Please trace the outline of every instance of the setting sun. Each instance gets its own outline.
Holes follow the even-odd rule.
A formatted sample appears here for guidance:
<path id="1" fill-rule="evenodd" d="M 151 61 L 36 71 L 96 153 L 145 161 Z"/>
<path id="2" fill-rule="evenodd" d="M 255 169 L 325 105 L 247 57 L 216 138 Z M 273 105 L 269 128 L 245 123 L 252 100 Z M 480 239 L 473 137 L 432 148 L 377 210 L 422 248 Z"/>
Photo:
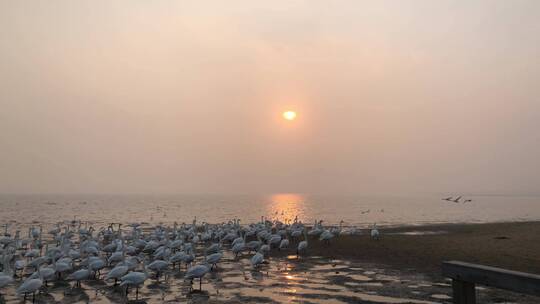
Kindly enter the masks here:
<path id="1" fill-rule="evenodd" d="M 398 303 L 540 303 L 540 85 L 540 22 L 540 0 L 341 1 L 337 6 L 316 1 L 220 1 L 172 0 L 134 1 L 15 1 L 0 0 L 0 241 L 0 303 L 52 302 L 73 303 L 77 299 L 98 303 L 140 302 L 158 304 L 172 298 L 176 302 L 269 302 L 277 304 L 313 302 Z"/>
<path id="2" fill-rule="evenodd" d="M 287 120 L 293 120 L 295 119 L 297 115 L 296 112 L 292 111 L 287 111 L 283 113 L 283 117 Z"/>

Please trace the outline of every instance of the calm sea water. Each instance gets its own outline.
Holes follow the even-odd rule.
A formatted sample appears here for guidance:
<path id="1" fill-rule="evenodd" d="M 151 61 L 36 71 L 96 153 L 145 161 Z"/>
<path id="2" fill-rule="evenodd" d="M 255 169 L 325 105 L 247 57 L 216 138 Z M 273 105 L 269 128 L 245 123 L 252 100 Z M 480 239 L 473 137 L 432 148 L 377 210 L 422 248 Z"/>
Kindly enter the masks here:
<path id="1" fill-rule="evenodd" d="M 259 221 L 262 215 L 270 219 L 293 220 L 297 215 L 299 220 L 310 223 L 321 218 L 326 224 L 335 224 L 342 220 L 349 226 L 366 226 L 376 223 L 381 226 L 390 225 L 415 225 L 433 223 L 519 221 L 532 220 L 540 220 L 540 197 L 498 196 L 468 196 L 474 201 L 466 203 L 456 203 L 444 201 L 438 196 L 340 196 L 293 194 L 276 194 L 272 195 L 0 195 L 0 224 L 11 222 L 22 224 L 40 223 L 45 225 L 72 219 L 104 224 L 113 222 L 120 223 L 140 222 L 155 223 L 192 222 L 195 216 L 199 222 L 204 221 L 212 223 L 224 222 L 237 217 L 244 223 Z"/>

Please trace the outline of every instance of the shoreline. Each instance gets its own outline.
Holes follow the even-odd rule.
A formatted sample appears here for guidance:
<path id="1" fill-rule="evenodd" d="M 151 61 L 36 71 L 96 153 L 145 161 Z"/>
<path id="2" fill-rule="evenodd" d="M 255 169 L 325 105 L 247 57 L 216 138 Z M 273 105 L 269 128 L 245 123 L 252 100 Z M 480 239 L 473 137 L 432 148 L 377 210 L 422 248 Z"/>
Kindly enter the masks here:
<path id="1" fill-rule="evenodd" d="M 309 244 L 307 252 L 297 259 L 296 246 L 303 238 L 292 240 L 288 249 L 283 250 L 271 249 L 267 262 L 262 264 L 260 269 L 254 269 L 250 262 L 254 253 L 245 253 L 235 257 L 228 243 L 224 246 L 223 255 L 219 265 L 205 277 L 202 292 L 192 293 L 190 288 L 191 284 L 184 280 L 187 267 L 166 268 L 164 280 L 158 282 L 153 271 L 139 293 L 145 303 L 179 302 L 189 301 L 215 303 L 288 303 L 292 297 L 308 302 L 312 299 L 321 297 L 330 301 L 353 303 L 363 302 L 376 303 L 445 303 L 451 299 L 451 283 L 440 275 L 440 263 L 445 260 L 459 260 L 533 273 L 540 273 L 540 221 L 526 222 L 471 224 L 439 224 L 385 228 L 380 228 L 381 240 L 372 240 L 367 229 L 362 229 L 360 235 L 342 235 L 331 240 L 327 246 L 316 237 L 308 237 Z M 82 287 L 72 288 L 70 280 L 55 278 L 39 297 L 39 303 L 53 303 L 59 299 L 63 302 L 76 302 L 117 303 L 126 301 L 126 290 L 98 278 L 84 279 Z M 538 298 L 502 290 L 479 286 L 478 298 L 480 303 L 506 302 L 527 304 L 538 303 Z M 4 296 L 0 298 L 0 302 L 19 303 L 21 298 L 15 295 L 15 289 L 24 281 L 19 277 L 16 283 L 3 290 Z M 208 244 L 198 243 L 196 247 L 200 254 Z M 195 263 L 201 263 L 204 257 L 199 254 Z M 152 253 L 148 252 L 143 255 L 151 260 Z M 76 269 L 83 268 L 82 262 L 78 262 Z M 105 272 L 110 272 L 113 266 L 107 266 Z M 101 258 L 106 258 L 105 252 L 101 252 Z M 133 293 L 127 295 L 133 301 Z M 27 272 L 25 278 L 32 273 Z"/>
<path id="2" fill-rule="evenodd" d="M 403 270 L 420 271 L 435 278 L 440 279 L 440 266 L 443 261 L 456 260 L 532 273 L 540 273 L 540 221 L 528 221 L 524 222 L 475 223 L 461 224 L 440 224 L 394 227 L 389 228 L 379 227 L 381 234 L 381 239 L 377 241 L 370 238 L 369 230 L 363 229 L 361 235 L 342 235 L 333 239 L 329 245 L 324 245 L 315 238 L 309 238 L 309 254 L 332 258 L 346 259 L 360 261 L 366 263 L 375 263 Z M 277 256 L 286 254 L 286 252 L 278 252 Z M 434 231 L 439 233 L 425 233 Z"/>
<path id="3" fill-rule="evenodd" d="M 476 220 L 478 221 L 465 221 L 461 222 L 457 221 L 450 222 L 446 221 L 429 221 L 406 223 L 393 223 L 379 222 L 375 223 L 379 229 L 391 230 L 398 229 L 411 229 L 417 227 L 447 226 L 464 225 L 472 225 L 495 224 L 502 224 L 525 223 L 540 223 L 540 219 L 510 219 L 508 220 L 486 221 Z M 361 225 L 344 225 L 343 228 L 352 228 L 356 227 L 362 229 L 370 229 L 373 223 L 364 223 Z M 339 222 L 337 223 L 330 223 L 331 226 L 338 226 Z"/>

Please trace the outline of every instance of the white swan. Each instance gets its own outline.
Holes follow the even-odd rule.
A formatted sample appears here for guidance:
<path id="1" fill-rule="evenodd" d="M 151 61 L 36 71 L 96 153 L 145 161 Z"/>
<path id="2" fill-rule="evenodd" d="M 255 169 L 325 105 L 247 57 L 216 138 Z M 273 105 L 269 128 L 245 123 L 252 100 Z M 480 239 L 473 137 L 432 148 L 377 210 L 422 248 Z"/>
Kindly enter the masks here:
<path id="1" fill-rule="evenodd" d="M 5 287 L 11 284 L 14 280 L 12 276 L 4 273 L 0 273 L 0 289 Z"/>
<path id="2" fill-rule="evenodd" d="M 200 284 L 200 290 L 202 290 L 202 278 L 211 270 L 208 266 L 204 264 L 199 264 L 201 265 L 196 265 L 188 269 L 184 278 L 191 281 L 191 285 L 193 284 L 193 280 L 197 278 L 199 278 Z M 189 288 L 192 289 L 192 286 Z"/>
<path id="3" fill-rule="evenodd" d="M 341 234 L 343 226 L 344 221 L 342 220 L 341 219 L 339 226 L 340 227 L 335 227 L 330 230 L 330 232 L 336 236 L 339 236 Z"/>
<path id="4" fill-rule="evenodd" d="M 116 286 L 119 279 L 127 273 L 129 269 L 129 267 L 125 265 L 117 265 L 106 274 L 105 280 L 109 280 L 114 279 L 114 286 Z"/>
<path id="5" fill-rule="evenodd" d="M 35 279 L 40 278 L 45 284 L 45 286 L 47 286 L 47 282 L 53 279 L 56 272 L 56 270 L 54 268 L 50 267 L 41 267 L 39 270 L 39 271 L 33 273 L 29 278 L 30 279 Z"/>
<path id="6" fill-rule="evenodd" d="M 224 254 L 220 252 L 209 255 L 209 256 L 206 257 L 206 262 L 211 265 L 211 268 L 209 269 L 213 269 L 215 267 L 217 267 L 217 264 L 221 259 L 223 255 Z"/>
<path id="7" fill-rule="evenodd" d="M 327 244 L 329 244 L 330 240 L 335 237 L 334 236 L 329 230 L 324 230 L 320 235 L 319 240 L 325 242 Z"/>
<path id="8" fill-rule="evenodd" d="M 89 263 L 89 269 L 93 271 L 94 271 L 94 274 L 98 279 L 100 275 L 100 272 L 106 265 L 105 261 L 100 258 L 97 258 L 93 257 L 96 259 L 92 259 Z"/>
<path id="9" fill-rule="evenodd" d="M 154 261 L 148 265 L 148 268 L 156 273 L 156 279 L 159 281 L 160 274 L 165 271 L 169 264 L 167 261 L 161 260 L 156 260 Z"/>
<path id="10" fill-rule="evenodd" d="M 210 245 L 210 246 L 205 249 L 205 252 L 209 254 L 217 253 L 221 248 L 221 241 L 218 243 L 214 243 Z"/>
<path id="11" fill-rule="evenodd" d="M 54 268 L 59 278 L 61 278 L 63 273 L 67 272 L 72 270 L 72 260 L 69 258 L 64 258 L 57 260 L 54 264 Z"/>
<path id="12" fill-rule="evenodd" d="M 28 279 L 22 283 L 16 291 L 17 295 L 24 295 L 24 299 L 26 299 L 27 294 L 32 293 L 33 297 L 33 302 L 35 299 L 35 293 L 42 287 L 43 283 L 42 279 L 38 278 L 34 278 L 36 279 Z"/>
<path id="13" fill-rule="evenodd" d="M 296 229 L 291 232 L 291 238 L 294 240 L 298 239 L 302 235 L 303 231 L 302 229 Z"/>
<path id="14" fill-rule="evenodd" d="M 176 253 L 169 257 L 169 263 L 173 263 L 172 264 L 174 270 L 176 263 L 181 264 L 182 261 L 184 261 L 184 259 L 186 254 L 184 251 L 180 251 Z M 180 268 L 181 265 L 178 267 Z"/>
<path id="15" fill-rule="evenodd" d="M 126 296 L 128 293 L 129 287 L 135 287 L 136 289 L 136 299 L 138 299 L 138 295 L 139 287 L 144 284 L 148 277 L 148 274 L 146 270 L 146 267 L 144 267 L 143 272 L 130 272 L 127 274 L 121 277 L 122 282 L 119 286 L 126 286 Z"/>
<path id="16" fill-rule="evenodd" d="M 323 231 L 321 227 L 322 221 L 322 220 L 320 221 L 315 221 L 313 228 L 307 233 L 311 236 L 319 236 Z"/>
<path id="17" fill-rule="evenodd" d="M 9 262 L 13 256 L 14 255 L 8 254 L 6 257 L 6 251 L 8 250 L 4 250 L 2 254 L 2 260 L 0 261 L 3 267 L 4 272 L 0 272 L 0 289 L 7 286 L 13 282 L 14 280 L 12 275 L 12 271 L 11 271 L 9 266 Z"/>
<path id="18" fill-rule="evenodd" d="M 300 253 L 307 251 L 308 245 L 308 236 L 305 230 L 304 231 L 304 240 L 299 243 L 297 247 L 297 257 L 299 257 Z"/>
<path id="19" fill-rule="evenodd" d="M 380 233 L 376 226 L 376 224 L 373 224 L 373 226 L 370 232 L 371 238 L 375 240 L 379 240 L 380 236 Z"/>
<path id="20" fill-rule="evenodd" d="M 258 268 L 263 262 L 264 261 L 264 257 L 263 253 L 259 252 L 257 252 L 251 259 L 250 261 L 252 265 L 254 268 Z"/>
<path id="21" fill-rule="evenodd" d="M 282 239 L 280 235 L 276 234 L 275 235 L 271 235 L 270 240 L 269 238 L 268 244 L 270 247 L 271 249 L 274 244 L 277 248 L 278 247 Z"/>
<path id="22" fill-rule="evenodd" d="M 285 249 L 289 247 L 289 243 L 290 243 L 288 239 L 284 238 L 285 239 L 282 239 L 279 245 L 278 249 L 281 250 Z"/>
<path id="23" fill-rule="evenodd" d="M 83 268 L 76 271 L 69 276 L 68 279 L 76 281 L 75 286 L 81 287 L 81 281 L 84 280 L 88 279 L 88 278 L 90 275 L 90 270 L 88 269 Z"/>

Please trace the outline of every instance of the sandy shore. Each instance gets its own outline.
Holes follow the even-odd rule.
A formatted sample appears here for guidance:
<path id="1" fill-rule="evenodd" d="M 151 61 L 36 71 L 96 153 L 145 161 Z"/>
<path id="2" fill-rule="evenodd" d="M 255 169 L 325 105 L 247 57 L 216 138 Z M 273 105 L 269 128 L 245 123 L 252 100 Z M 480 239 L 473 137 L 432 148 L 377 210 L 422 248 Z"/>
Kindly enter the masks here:
<path id="1" fill-rule="evenodd" d="M 367 230 L 361 235 L 343 236 L 333 239 L 329 245 L 324 245 L 314 237 L 310 239 L 308 252 L 298 260 L 295 253 L 297 241 L 293 241 L 289 249 L 281 251 L 273 250 L 267 260 L 260 269 L 253 269 L 250 263 L 252 254 L 244 254 L 236 258 L 230 251 L 228 244 L 224 245 L 224 256 L 219 265 L 204 278 L 202 292 L 190 293 L 189 282 L 183 280 L 186 268 L 169 268 L 159 282 L 152 275 L 141 289 L 138 303 L 285 303 L 293 302 L 318 303 L 413 303 L 417 304 L 438 303 L 449 303 L 451 298 L 451 283 L 440 276 L 440 265 L 442 261 L 455 259 L 535 273 L 540 273 L 540 222 L 517 223 L 431 225 L 381 229 L 382 236 L 379 241 L 371 240 Z M 65 303 L 83 302 L 102 303 L 126 303 L 124 289 L 105 282 L 101 279 L 85 280 L 81 287 L 73 287 L 73 282 L 62 279 L 54 279 L 48 287 L 44 287 L 38 297 L 37 303 L 55 303 L 59 300 Z M 539 299 L 496 289 L 479 287 L 478 292 L 479 303 L 500 303 L 507 302 L 525 304 L 539 303 Z M 22 283 L 23 278 L 17 277 L 15 283 L 3 289 L 0 303 L 20 303 L 21 299 L 15 295 L 15 288 Z M 202 252 L 205 245 L 199 243 L 197 252 Z M 203 257 L 199 254 L 196 263 L 202 262 Z M 127 298 L 134 300 L 132 292 Z M 111 269 L 107 267 L 102 275 Z"/>
<path id="2" fill-rule="evenodd" d="M 333 240 L 329 246 L 325 246 L 317 240 L 310 242 L 310 254 L 342 259 L 385 264 L 400 269 L 417 270 L 436 277 L 440 275 L 440 266 L 443 261 L 450 260 L 457 260 L 476 263 L 534 273 L 540 273 L 540 222 L 515 222 L 513 223 L 464 224 L 453 224 L 418 226 L 381 229 L 382 236 L 379 241 L 370 240 L 368 230 L 359 236 L 341 236 Z"/>

